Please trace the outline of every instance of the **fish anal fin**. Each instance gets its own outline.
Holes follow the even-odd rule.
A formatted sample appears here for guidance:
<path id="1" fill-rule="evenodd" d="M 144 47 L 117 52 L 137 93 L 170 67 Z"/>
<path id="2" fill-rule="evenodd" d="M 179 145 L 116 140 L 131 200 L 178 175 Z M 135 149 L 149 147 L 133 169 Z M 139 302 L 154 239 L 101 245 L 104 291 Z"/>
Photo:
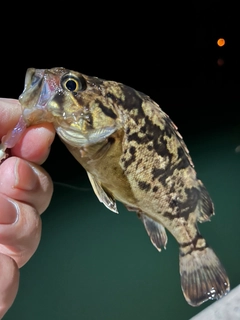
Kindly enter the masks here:
<path id="1" fill-rule="evenodd" d="M 229 279 L 228 278 L 224 268 L 212 249 L 207 246 L 201 250 L 196 249 L 187 253 L 183 253 L 180 247 L 180 266 L 181 284 L 183 293 L 186 300 L 191 306 L 197 306 L 201 305 L 204 301 L 210 300 L 219 299 L 228 293 L 230 289 Z"/>
<path id="2" fill-rule="evenodd" d="M 200 180 L 197 181 L 199 181 L 200 191 L 201 197 L 199 201 L 199 211 L 198 220 L 200 223 L 208 221 L 210 221 L 211 216 L 214 215 L 214 206 L 209 194 L 204 186 Z"/>
<path id="3" fill-rule="evenodd" d="M 162 248 L 166 249 L 167 240 L 167 235 L 164 227 L 159 223 L 150 218 L 146 215 L 142 213 L 141 212 L 140 217 L 141 219 L 153 245 L 154 245 L 159 252 L 163 249 Z"/>
<path id="4" fill-rule="evenodd" d="M 98 181 L 91 173 L 87 172 L 89 179 L 95 194 L 100 202 L 104 204 L 108 209 L 116 213 L 118 213 L 118 212 L 115 199 L 114 199 L 109 195 L 107 194 Z"/>

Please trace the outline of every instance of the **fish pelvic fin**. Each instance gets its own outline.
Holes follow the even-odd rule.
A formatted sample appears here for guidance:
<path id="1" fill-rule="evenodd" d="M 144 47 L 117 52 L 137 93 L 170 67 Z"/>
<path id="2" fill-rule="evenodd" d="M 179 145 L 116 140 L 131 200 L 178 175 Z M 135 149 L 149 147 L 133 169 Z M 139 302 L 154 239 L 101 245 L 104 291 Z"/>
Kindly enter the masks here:
<path id="1" fill-rule="evenodd" d="M 88 177 L 93 189 L 95 194 L 100 202 L 104 204 L 108 209 L 118 214 L 117 206 L 116 204 L 116 200 L 106 193 L 104 189 L 102 188 L 101 184 L 92 174 L 87 171 Z"/>
<path id="2" fill-rule="evenodd" d="M 180 267 L 181 285 L 184 296 L 187 302 L 192 306 L 199 306 L 204 302 L 208 300 L 217 300 L 226 295 L 230 290 L 230 285 L 228 277 L 224 268 L 212 249 L 206 245 L 204 248 L 199 249 L 195 249 L 191 251 L 187 252 L 180 247 Z"/>

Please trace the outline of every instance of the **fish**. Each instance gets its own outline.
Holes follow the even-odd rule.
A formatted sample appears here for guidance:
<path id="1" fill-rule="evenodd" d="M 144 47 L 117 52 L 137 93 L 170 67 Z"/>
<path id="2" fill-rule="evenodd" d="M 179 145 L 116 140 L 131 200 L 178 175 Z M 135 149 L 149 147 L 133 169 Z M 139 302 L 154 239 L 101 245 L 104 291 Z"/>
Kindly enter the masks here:
<path id="1" fill-rule="evenodd" d="M 194 165 L 186 145 L 175 124 L 156 102 L 147 95 L 121 83 L 105 80 L 60 67 L 49 69 L 27 68 L 24 89 L 18 100 L 22 107 L 22 115 L 16 127 L 2 142 L 2 148 L 9 149 L 28 126 L 50 121 L 54 126 L 57 134 L 70 152 L 86 171 L 95 194 L 100 202 L 113 212 L 118 213 L 117 202 L 122 202 L 129 211 L 134 211 L 142 222 L 153 245 L 159 252 L 166 247 L 168 239 L 166 230 L 175 238 L 179 245 L 179 269 L 182 292 L 188 304 L 192 306 L 198 306 L 207 301 L 221 298 L 230 291 L 230 282 L 224 267 L 212 249 L 200 233 L 198 223 L 209 221 L 215 213 L 214 206 L 209 194 L 202 182 L 197 176 Z"/>

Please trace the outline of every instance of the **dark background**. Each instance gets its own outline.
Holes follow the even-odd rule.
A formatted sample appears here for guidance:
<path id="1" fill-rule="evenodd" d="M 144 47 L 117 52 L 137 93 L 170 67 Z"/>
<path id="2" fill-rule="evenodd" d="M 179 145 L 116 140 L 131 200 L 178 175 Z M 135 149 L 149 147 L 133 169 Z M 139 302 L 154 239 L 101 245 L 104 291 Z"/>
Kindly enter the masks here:
<path id="1" fill-rule="evenodd" d="M 233 288 L 239 283 L 239 222 L 240 155 L 234 151 L 240 143 L 239 93 L 239 23 L 237 3 L 229 1 L 194 1 L 186 4 L 161 2 L 155 5 L 148 3 L 131 5 L 117 2 L 107 3 L 100 2 L 54 4 L 51 11 L 48 3 L 2 9 L 1 33 L 0 64 L 1 70 L 0 97 L 18 98 L 23 89 L 25 73 L 28 67 L 47 68 L 60 66 L 102 78 L 122 82 L 151 96 L 174 121 L 188 146 L 199 176 L 207 187 L 214 201 L 216 214 L 211 223 L 200 225 L 200 229 L 220 257 L 228 272 Z M 96 319 L 180 319 L 188 319 L 210 303 L 197 308 L 188 307 L 181 293 L 178 269 L 178 246 L 170 234 L 167 250 L 159 254 L 152 246 L 142 226 L 135 216 L 119 204 L 120 215 L 116 216 L 99 203 L 93 193 L 84 171 L 56 137 L 49 157 L 44 166 L 55 182 L 55 192 L 50 206 L 43 215 L 43 236 L 38 251 L 21 271 L 21 282 L 18 296 L 6 319 Z M 221 48 L 216 45 L 219 37 L 225 38 L 226 44 Z M 80 190 L 60 186 L 57 182 L 77 186 Z M 217 65 L 220 58 L 225 62 L 222 66 Z"/>

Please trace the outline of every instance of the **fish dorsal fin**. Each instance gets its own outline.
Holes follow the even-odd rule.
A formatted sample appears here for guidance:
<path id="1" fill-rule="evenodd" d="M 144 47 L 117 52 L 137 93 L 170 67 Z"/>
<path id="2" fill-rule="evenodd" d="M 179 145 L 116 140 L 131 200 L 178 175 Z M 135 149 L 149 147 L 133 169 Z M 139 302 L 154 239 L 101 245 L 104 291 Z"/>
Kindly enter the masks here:
<path id="1" fill-rule="evenodd" d="M 98 181 L 93 175 L 88 172 L 87 172 L 89 179 L 96 196 L 97 196 L 98 200 L 104 204 L 108 209 L 116 213 L 118 213 L 118 212 L 115 199 L 114 199 L 107 194 L 104 190 L 101 185 Z"/>
<path id="2" fill-rule="evenodd" d="M 166 117 L 165 119 L 167 126 L 168 124 L 172 131 L 172 132 L 178 140 L 183 151 L 184 151 L 185 155 L 186 156 L 188 160 L 190 165 L 194 168 L 194 165 L 192 161 L 191 157 L 189 153 L 189 151 L 185 143 L 181 134 L 179 133 L 178 128 L 175 124 L 169 117 L 166 113 Z"/>
<path id="3" fill-rule="evenodd" d="M 210 221 L 211 216 L 214 215 L 214 206 L 209 194 L 203 184 L 200 180 L 198 180 L 200 188 L 200 192 L 201 196 L 199 203 L 199 213 L 198 220 L 200 223 L 208 221 Z"/>
<path id="4" fill-rule="evenodd" d="M 167 235 L 164 227 L 159 223 L 153 220 L 144 214 L 141 213 L 140 215 L 143 222 L 145 228 L 149 236 L 152 243 L 156 248 L 160 252 L 163 246 L 165 250 L 168 238 L 167 240 Z"/>

